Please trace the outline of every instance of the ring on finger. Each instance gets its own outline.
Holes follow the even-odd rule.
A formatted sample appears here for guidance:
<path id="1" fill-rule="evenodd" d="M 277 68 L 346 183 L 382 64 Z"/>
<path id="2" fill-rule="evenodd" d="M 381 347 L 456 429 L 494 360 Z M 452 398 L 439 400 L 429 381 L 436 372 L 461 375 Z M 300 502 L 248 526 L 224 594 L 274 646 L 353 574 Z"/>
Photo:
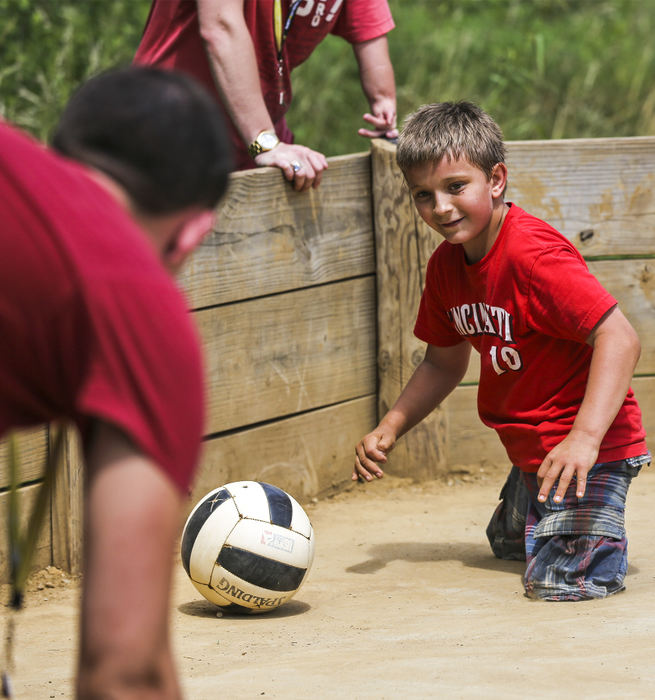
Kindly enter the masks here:
<path id="1" fill-rule="evenodd" d="M 294 172 L 296 172 L 300 171 L 302 167 L 300 163 L 297 161 L 292 161 L 290 164 Z"/>

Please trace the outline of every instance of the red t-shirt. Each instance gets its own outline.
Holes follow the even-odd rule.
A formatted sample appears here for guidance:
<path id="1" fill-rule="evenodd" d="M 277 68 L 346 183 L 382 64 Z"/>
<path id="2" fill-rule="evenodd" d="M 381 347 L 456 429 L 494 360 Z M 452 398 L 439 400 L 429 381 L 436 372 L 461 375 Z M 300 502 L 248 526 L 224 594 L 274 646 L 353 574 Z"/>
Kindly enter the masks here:
<path id="1" fill-rule="evenodd" d="M 386 0 L 303 0 L 297 10 L 283 48 L 283 72 L 284 104 L 280 104 L 280 86 L 278 80 L 278 63 L 273 20 L 274 0 L 244 0 L 244 15 L 255 48 L 262 92 L 270 116 L 281 140 L 291 143 L 293 138 L 284 118 L 292 97 L 290 74 L 294 68 L 304 62 L 328 33 L 339 35 L 351 44 L 374 39 L 387 33 L 395 26 Z M 196 0 L 153 0 L 141 42 L 135 57 L 135 62 L 180 70 L 193 76 L 214 94 L 222 106 L 199 30 Z M 253 168 L 254 165 L 241 138 L 226 115 L 230 127 L 237 169 Z M 291 2 L 282 0 L 284 24 Z"/>
<path id="2" fill-rule="evenodd" d="M 616 301 L 597 281 L 574 246 L 553 228 L 514 205 L 510 209 L 492 249 L 482 260 L 472 265 L 467 264 L 462 246 L 443 242 L 431 256 L 414 332 L 419 339 L 436 346 L 449 346 L 468 340 L 482 356 L 477 408 L 483 422 L 497 431 L 513 464 L 525 471 L 536 471 L 547 453 L 566 437 L 578 412 L 586 386 L 592 351 L 585 341 L 604 313 L 616 305 Z M 639 407 L 631 389 L 603 441 L 598 459 L 601 463 L 646 454 L 645 436 Z"/>
<path id="3" fill-rule="evenodd" d="M 15 427 L 32 425 L 55 419 L 72 420 L 85 435 L 96 416 L 119 427 L 184 490 L 188 487 L 198 458 L 204 418 L 202 367 L 198 340 L 180 292 L 159 261 L 145 235 L 111 196 L 88 176 L 84 167 L 57 156 L 6 124 L 0 124 L 0 364 L 0 435 Z"/>

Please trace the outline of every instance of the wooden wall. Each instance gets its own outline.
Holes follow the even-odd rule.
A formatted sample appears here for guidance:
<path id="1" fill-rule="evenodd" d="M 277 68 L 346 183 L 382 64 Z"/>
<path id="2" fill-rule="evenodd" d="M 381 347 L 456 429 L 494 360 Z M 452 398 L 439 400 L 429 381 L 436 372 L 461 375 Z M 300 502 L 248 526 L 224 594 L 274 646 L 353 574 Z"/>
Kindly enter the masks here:
<path id="1" fill-rule="evenodd" d="M 634 138 L 514 142 L 508 144 L 509 185 L 506 198 L 551 224 L 577 245 L 593 272 L 617 300 L 641 337 L 642 353 L 633 383 L 649 436 L 655 431 L 655 137 Z M 423 277 L 428 258 L 441 239 L 416 214 L 395 159 L 395 146 L 375 141 L 372 153 L 374 210 L 377 248 L 379 407 L 381 413 L 389 408 L 421 359 L 426 345 L 413 337 L 412 330 L 423 285 Z M 425 422 L 400 441 L 388 466 L 389 472 L 427 478 L 462 466 L 506 463 L 506 455 L 494 432 L 482 425 L 477 415 L 476 400 L 479 360 L 474 352 L 471 365 L 460 387 Z"/>
<path id="2" fill-rule="evenodd" d="M 366 153 L 333 158 L 319 190 L 296 194 L 276 170 L 269 169 L 233 174 L 227 196 L 217 210 L 215 231 L 191 258 L 180 279 L 204 343 L 208 388 L 208 419 L 204 453 L 188 509 L 207 491 L 230 481 L 245 479 L 265 480 L 284 488 L 302 502 L 334 492 L 349 482 L 355 442 L 374 425 L 376 417 L 376 306 L 374 238 L 372 223 L 370 155 Z M 82 524 L 81 504 L 83 472 L 76 435 L 68 434 L 66 468 L 59 473 L 47 523 L 38 542 L 35 568 L 53 564 L 74 572 L 80 571 Z M 48 427 L 21 436 L 23 523 L 38 486 L 50 438 Z M 8 480 L 5 465 L 6 446 L 0 442 L 0 517 L 5 523 Z M 7 546 L 0 542 L 0 581 L 8 580 Z"/>
<path id="3" fill-rule="evenodd" d="M 36 571 L 54 564 L 64 570 L 76 573 L 80 572 L 82 560 L 82 517 L 83 469 L 77 434 L 71 430 L 66 430 L 62 460 L 56 475 L 47 512 L 35 550 L 33 567 Z M 56 427 L 50 425 L 16 432 L 18 452 L 20 463 L 20 483 L 18 491 L 19 505 L 19 525 L 23 533 L 28 520 L 41 483 L 44 465 L 53 446 Z M 10 567 L 6 537 L 10 480 L 7 467 L 7 440 L 0 442 L 0 518 L 2 537 L 0 541 L 0 583 L 8 582 L 10 574 Z"/>
<path id="4" fill-rule="evenodd" d="M 394 159 L 395 146 L 376 140 L 370 153 L 333 158 L 319 190 L 296 194 L 275 169 L 233 174 L 227 197 L 218 209 L 215 231 L 192 257 L 180 281 L 191 305 L 205 347 L 209 409 L 205 450 L 188 509 L 206 492 L 226 482 L 242 479 L 264 480 L 281 486 L 302 502 L 338 491 L 349 482 L 355 442 L 375 425 L 378 414 L 389 408 L 423 354 L 425 346 L 411 335 L 427 260 L 439 240 L 416 216 Z M 596 275 L 618 299 L 642 338 L 643 351 L 633 386 L 642 405 L 647 431 L 655 432 L 655 331 L 655 138 L 509 143 L 510 199 L 555 226 L 578 245 Z M 498 439 L 476 418 L 476 367 L 474 363 L 461 385 L 436 412 L 401 441 L 392 456 L 389 471 L 423 480 L 462 466 L 506 461 Z M 66 446 L 66 467 L 58 474 L 46 525 L 37 546 L 36 568 L 52 564 L 76 573 L 81 568 L 82 468 L 76 436 L 70 433 Z M 35 495 L 51 436 L 48 426 L 21 435 L 23 517 Z M 6 523 L 7 479 L 4 444 L 0 442 L 0 518 Z M 8 579 L 7 545 L 0 543 L 0 582 Z"/>
<path id="5" fill-rule="evenodd" d="M 249 479 L 268 481 L 285 489 L 302 502 L 339 490 L 349 481 L 355 442 L 376 422 L 376 349 L 375 259 L 371 196 L 370 154 L 366 153 L 332 159 L 319 189 L 297 194 L 275 169 L 233 175 L 230 190 L 217 215 L 216 231 L 190 260 L 182 280 L 204 341 L 209 388 L 209 416 L 203 460 L 193 493 L 192 503 L 210 489 L 232 480 Z"/>

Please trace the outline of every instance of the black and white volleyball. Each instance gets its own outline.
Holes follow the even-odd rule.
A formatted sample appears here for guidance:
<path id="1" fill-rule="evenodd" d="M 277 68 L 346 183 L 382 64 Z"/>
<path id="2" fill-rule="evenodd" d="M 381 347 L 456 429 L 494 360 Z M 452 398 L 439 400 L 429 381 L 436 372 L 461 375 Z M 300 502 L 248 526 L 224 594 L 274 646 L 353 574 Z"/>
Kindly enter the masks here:
<path id="1" fill-rule="evenodd" d="M 181 550 L 182 563 L 192 583 L 206 599 L 228 611 L 266 612 L 276 608 L 293 598 L 306 578 L 314 558 L 314 538 L 313 529 L 308 517 L 298 502 L 283 490 L 266 483 L 251 481 L 240 481 L 227 484 L 211 491 L 198 502 L 187 519 L 182 535 Z"/>

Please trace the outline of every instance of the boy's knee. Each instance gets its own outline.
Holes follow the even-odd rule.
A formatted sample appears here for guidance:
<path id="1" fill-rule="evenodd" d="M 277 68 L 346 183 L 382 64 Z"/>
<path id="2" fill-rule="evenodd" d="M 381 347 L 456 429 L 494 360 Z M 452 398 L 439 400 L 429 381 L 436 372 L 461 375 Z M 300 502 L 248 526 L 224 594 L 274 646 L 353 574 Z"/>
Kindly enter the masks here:
<path id="1" fill-rule="evenodd" d="M 554 535 L 543 544 L 529 561 L 524 578 L 525 593 L 529 598 L 551 601 L 575 601 L 604 598 L 624 590 L 624 581 L 627 569 L 627 542 L 625 537 L 619 539 L 614 537 L 593 535 Z"/>
<path id="2" fill-rule="evenodd" d="M 499 496 L 500 501 L 486 529 L 486 534 L 493 552 L 497 558 L 505 560 L 525 560 L 526 556 L 525 543 L 525 536 L 526 516 L 529 504 L 529 496 L 517 466 L 512 468 Z"/>

